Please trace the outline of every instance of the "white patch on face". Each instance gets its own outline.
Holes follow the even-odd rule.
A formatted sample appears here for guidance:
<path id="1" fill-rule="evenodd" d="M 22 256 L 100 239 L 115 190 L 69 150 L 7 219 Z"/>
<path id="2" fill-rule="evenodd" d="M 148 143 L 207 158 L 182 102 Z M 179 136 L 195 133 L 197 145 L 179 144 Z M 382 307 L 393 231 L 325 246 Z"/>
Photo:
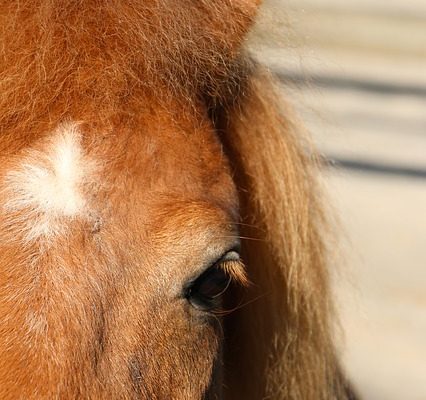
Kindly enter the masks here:
<path id="1" fill-rule="evenodd" d="M 85 155 L 81 146 L 81 135 L 77 123 L 63 123 L 53 133 L 52 137 L 40 148 L 27 151 L 18 167 L 6 174 L 4 182 L 8 199 L 3 207 L 10 217 L 7 225 L 16 227 L 23 233 L 26 242 L 31 242 L 40 238 L 51 240 L 66 229 L 64 218 L 71 219 L 79 217 L 86 217 L 91 213 L 82 189 L 94 179 L 94 174 L 97 168 L 96 163 Z"/>

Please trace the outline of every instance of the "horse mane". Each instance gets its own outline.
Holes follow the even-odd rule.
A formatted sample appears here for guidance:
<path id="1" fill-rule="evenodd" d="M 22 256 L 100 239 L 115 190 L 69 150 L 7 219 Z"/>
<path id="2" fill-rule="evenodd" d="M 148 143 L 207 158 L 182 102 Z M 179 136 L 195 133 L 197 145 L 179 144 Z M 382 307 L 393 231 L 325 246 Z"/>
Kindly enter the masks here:
<path id="1" fill-rule="evenodd" d="M 333 309 L 330 294 L 325 241 L 329 235 L 319 187 L 316 182 L 318 163 L 310 143 L 291 109 L 279 93 L 278 85 L 264 68 L 248 61 L 238 94 L 231 103 L 216 112 L 215 120 L 232 164 L 240 198 L 242 223 L 243 253 L 249 276 L 253 283 L 250 296 L 244 300 L 240 309 L 228 317 L 227 324 L 228 348 L 225 352 L 229 394 L 227 398 L 264 399 L 346 399 L 350 392 L 338 364 L 333 343 Z"/>
<path id="2" fill-rule="evenodd" d="M 2 49 L 0 63 L 0 151 L 14 151 L 49 132 L 65 119 L 80 120 L 94 127 L 129 124 L 141 108 L 150 109 L 148 99 L 176 97 L 194 105 L 203 102 L 208 106 L 210 114 L 230 161 L 240 196 L 242 221 L 240 234 L 251 239 L 243 241 L 243 255 L 252 284 L 250 300 L 225 320 L 225 399 L 322 399 L 345 398 L 345 390 L 332 343 L 333 313 L 329 292 L 326 254 L 323 236 L 327 229 L 315 177 L 316 168 L 299 125 L 293 118 L 289 107 L 284 106 L 272 78 L 241 51 L 241 43 L 253 19 L 258 1 L 177 0 L 124 1 L 78 0 L 24 0 L 17 2 L 3 0 L 0 4 L 0 44 Z"/>

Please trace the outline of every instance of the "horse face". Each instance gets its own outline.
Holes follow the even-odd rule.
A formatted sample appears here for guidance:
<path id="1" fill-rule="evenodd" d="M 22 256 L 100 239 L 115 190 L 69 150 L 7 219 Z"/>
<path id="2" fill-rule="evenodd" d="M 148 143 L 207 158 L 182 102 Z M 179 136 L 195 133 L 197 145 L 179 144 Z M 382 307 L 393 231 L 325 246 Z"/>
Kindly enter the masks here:
<path id="1" fill-rule="evenodd" d="M 208 120 L 188 115 L 187 108 L 175 104 L 172 108 L 177 112 L 156 112 L 140 122 L 141 134 L 123 134 L 116 144 L 113 138 L 110 147 L 126 149 L 125 159 L 119 160 L 106 180 L 112 189 L 108 195 L 111 210 L 97 235 L 101 242 L 109 245 L 118 263 L 114 269 L 122 274 L 123 284 L 113 278 L 113 290 L 117 292 L 115 299 L 116 315 L 110 315 L 110 346 L 102 366 L 105 376 L 109 379 L 111 372 L 142 398 L 177 399 L 202 399 L 209 387 L 220 383 L 220 352 L 222 337 L 220 321 L 216 315 L 222 310 L 221 297 L 231 280 L 244 280 L 238 253 L 238 239 L 236 226 L 238 207 L 236 191 L 220 144 Z"/>
<path id="2" fill-rule="evenodd" d="M 259 0 L 96 0 L 76 1 L 50 0 L 0 1 L 0 383 L 0 399 L 224 399 L 298 398 L 309 399 L 350 398 L 335 357 L 328 290 L 322 207 L 317 197 L 311 158 L 289 109 L 284 107 L 269 76 L 250 62 L 240 49 L 258 6 Z M 249 300 L 225 321 L 226 341 L 223 345 L 220 321 L 224 291 L 232 284 L 246 281 L 239 259 L 236 223 L 241 212 L 241 236 L 253 238 L 241 246 L 253 284 Z M 242 207 L 238 210 L 236 190 L 220 144 L 207 115 L 213 116 L 232 165 Z"/>
<path id="3" fill-rule="evenodd" d="M 238 215 L 236 191 L 220 144 L 207 118 L 200 117 L 201 112 L 188 112 L 189 107 L 174 104 L 170 112 L 162 108 L 144 113 L 130 126 L 100 132 L 72 122 L 62 124 L 42 139 L 17 154 L 2 169 L 2 213 L 1 226 L 3 242 L 1 316 L 2 320 L 0 380 L 9 391 L 1 398 L 15 398 L 23 395 L 27 398 L 96 398 L 201 399 L 218 380 L 220 372 L 221 325 L 216 315 L 221 309 L 221 297 L 232 280 L 245 280 L 239 259 L 236 220 Z"/>

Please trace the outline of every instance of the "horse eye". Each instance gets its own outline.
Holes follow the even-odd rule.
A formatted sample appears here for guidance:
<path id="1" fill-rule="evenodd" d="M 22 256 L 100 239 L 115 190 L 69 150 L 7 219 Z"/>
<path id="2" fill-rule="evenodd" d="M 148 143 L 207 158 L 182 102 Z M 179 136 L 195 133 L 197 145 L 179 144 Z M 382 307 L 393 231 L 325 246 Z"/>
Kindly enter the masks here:
<path id="1" fill-rule="evenodd" d="M 196 308 L 205 311 L 210 311 L 220 306 L 221 302 L 222 296 L 228 288 L 231 282 L 232 278 L 223 268 L 219 262 L 209 268 L 196 279 L 189 287 L 186 292 L 186 299 Z"/>

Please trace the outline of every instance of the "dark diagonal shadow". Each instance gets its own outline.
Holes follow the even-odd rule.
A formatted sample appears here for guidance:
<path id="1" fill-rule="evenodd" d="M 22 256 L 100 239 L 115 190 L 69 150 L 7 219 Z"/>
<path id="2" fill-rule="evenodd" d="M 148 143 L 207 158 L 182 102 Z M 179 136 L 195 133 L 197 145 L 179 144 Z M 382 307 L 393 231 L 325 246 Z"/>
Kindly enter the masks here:
<path id="1" fill-rule="evenodd" d="M 352 159 L 340 157 L 339 156 L 327 155 L 325 158 L 325 162 L 328 167 L 335 168 L 340 168 L 367 173 L 372 173 L 399 177 L 421 179 L 426 179 L 426 169 L 420 168 L 389 164 L 379 163 L 356 159 Z"/>

